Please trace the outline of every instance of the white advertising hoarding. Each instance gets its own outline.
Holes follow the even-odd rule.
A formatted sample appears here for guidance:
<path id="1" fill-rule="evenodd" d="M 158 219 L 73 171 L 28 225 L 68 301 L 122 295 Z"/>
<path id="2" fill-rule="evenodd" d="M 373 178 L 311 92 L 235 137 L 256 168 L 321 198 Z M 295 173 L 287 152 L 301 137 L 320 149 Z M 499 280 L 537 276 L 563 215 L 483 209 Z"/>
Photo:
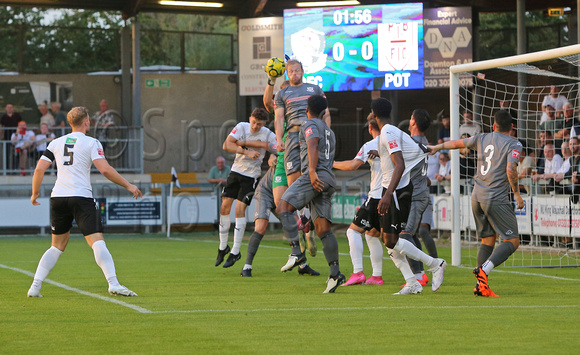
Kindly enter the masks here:
<path id="1" fill-rule="evenodd" d="M 239 90 L 241 96 L 259 96 L 263 95 L 267 82 L 267 76 L 263 69 L 263 67 L 271 57 L 278 57 L 284 59 L 283 36 L 283 17 L 270 17 L 265 18 L 239 19 Z M 277 80 L 278 86 L 283 80 Z"/>

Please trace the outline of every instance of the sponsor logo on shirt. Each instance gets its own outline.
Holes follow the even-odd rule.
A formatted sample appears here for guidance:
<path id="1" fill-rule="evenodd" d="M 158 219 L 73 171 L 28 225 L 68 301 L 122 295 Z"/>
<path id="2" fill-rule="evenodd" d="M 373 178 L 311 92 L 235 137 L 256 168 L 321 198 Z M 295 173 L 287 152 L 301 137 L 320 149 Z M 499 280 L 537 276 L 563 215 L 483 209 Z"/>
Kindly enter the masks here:
<path id="1" fill-rule="evenodd" d="M 104 156 L 105 155 L 103 149 L 98 149 L 98 155 Z"/>
<path id="2" fill-rule="evenodd" d="M 357 154 L 357 156 L 362 156 L 363 154 L 362 150 L 361 152 L 360 150 Z"/>
<path id="3" fill-rule="evenodd" d="M 307 87 L 306 90 L 308 92 L 314 92 L 314 87 Z"/>
<path id="4" fill-rule="evenodd" d="M 513 151 L 512 149 L 512 157 L 516 159 L 519 159 L 520 155 L 520 151 L 514 149 Z"/>
<path id="5" fill-rule="evenodd" d="M 311 127 L 310 127 L 306 129 L 305 132 L 306 137 L 308 137 L 313 133 Z"/>
<path id="6" fill-rule="evenodd" d="M 396 141 L 389 141 L 388 144 L 390 149 L 393 149 L 398 147 L 398 145 Z"/>
<path id="7" fill-rule="evenodd" d="M 234 134 L 237 132 L 237 128 L 234 128 L 231 133 Z"/>
<path id="8" fill-rule="evenodd" d="M 72 138 L 70 137 L 66 139 L 66 144 L 75 144 L 77 140 L 77 138 Z"/>

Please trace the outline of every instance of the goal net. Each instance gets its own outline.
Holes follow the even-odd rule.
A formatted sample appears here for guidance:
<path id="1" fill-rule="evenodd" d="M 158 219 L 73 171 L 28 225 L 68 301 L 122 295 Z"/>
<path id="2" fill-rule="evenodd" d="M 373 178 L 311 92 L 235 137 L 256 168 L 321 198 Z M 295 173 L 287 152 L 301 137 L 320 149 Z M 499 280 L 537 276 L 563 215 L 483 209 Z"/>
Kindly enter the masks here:
<path id="1" fill-rule="evenodd" d="M 504 58 L 452 66 L 450 70 L 451 139 L 459 139 L 464 134 L 475 134 L 478 125 L 482 132 L 492 132 L 494 113 L 501 109 L 509 111 L 513 118 L 514 128 L 512 135 L 523 143 L 524 149 L 519 165 L 520 191 L 525 202 L 525 209 L 516 211 L 520 238 L 520 248 L 504 263 L 504 267 L 553 267 L 580 266 L 580 184 L 572 182 L 579 168 L 575 155 L 580 155 L 580 147 L 574 137 L 580 134 L 580 109 L 579 82 L 580 44 L 556 49 Z M 478 249 L 480 242 L 475 233 L 475 224 L 471 210 L 471 193 L 477 161 L 477 151 L 450 151 L 451 161 L 451 192 L 448 196 L 452 219 L 450 223 L 453 265 L 476 265 Z M 470 114 L 473 120 L 471 125 L 466 119 Z"/>

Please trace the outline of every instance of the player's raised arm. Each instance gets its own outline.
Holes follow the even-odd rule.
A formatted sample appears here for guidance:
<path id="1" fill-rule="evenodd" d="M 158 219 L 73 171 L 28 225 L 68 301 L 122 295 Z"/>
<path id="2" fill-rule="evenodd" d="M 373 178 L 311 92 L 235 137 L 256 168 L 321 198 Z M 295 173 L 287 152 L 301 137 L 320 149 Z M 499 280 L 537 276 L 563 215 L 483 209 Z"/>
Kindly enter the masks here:
<path id="1" fill-rule="evenodd" d="M 106 159 L 96 159 L 92 161 L 95 166 L 101 173 L 104 176 L 109 180 L 114 183 L 125 188 L 132 194 L 134 198 L 142 197 L 142 193 L 137 186 L 130 183 L 124 178 L 108 163 Z"/>
<path id="2" fill-rule="evenodd" d="M 448 141 L 435 145 L 427 145 L 427 147 L 430 151 L 430 155 L 434 154 L 438 151 L 443 149 L 447 150 L 464 148 L 465 147 L 464 140 L 462 139 L 457 139 L 459 140 Z"/>

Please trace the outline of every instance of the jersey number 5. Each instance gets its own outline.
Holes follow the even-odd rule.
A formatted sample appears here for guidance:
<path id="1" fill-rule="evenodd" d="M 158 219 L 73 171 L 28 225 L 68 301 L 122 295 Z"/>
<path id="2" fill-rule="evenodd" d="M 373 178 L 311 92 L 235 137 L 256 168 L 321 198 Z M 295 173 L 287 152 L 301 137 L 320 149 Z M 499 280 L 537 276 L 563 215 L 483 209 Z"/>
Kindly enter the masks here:
<path id="1" fill-rule="evenodd" d="M 73 165 L 73 158 L 74 152 L 68 150 L 74 148 L 74 144 L 65 144 L 64 147 L 64 157 L 69 157 L 69 161 L 64 161 L 63 164 L 68 166 Z"/>
<path id="2" fill-rule="evenodd" d="M 491 167 L 492 161 L 491 161 L 494 154 L 494 146 L 492 145 L 488 145 L 484 150 L 484 165 L 481 166 L 481 173 L 482 175 L 486 175 L 489 171 Z"/>

